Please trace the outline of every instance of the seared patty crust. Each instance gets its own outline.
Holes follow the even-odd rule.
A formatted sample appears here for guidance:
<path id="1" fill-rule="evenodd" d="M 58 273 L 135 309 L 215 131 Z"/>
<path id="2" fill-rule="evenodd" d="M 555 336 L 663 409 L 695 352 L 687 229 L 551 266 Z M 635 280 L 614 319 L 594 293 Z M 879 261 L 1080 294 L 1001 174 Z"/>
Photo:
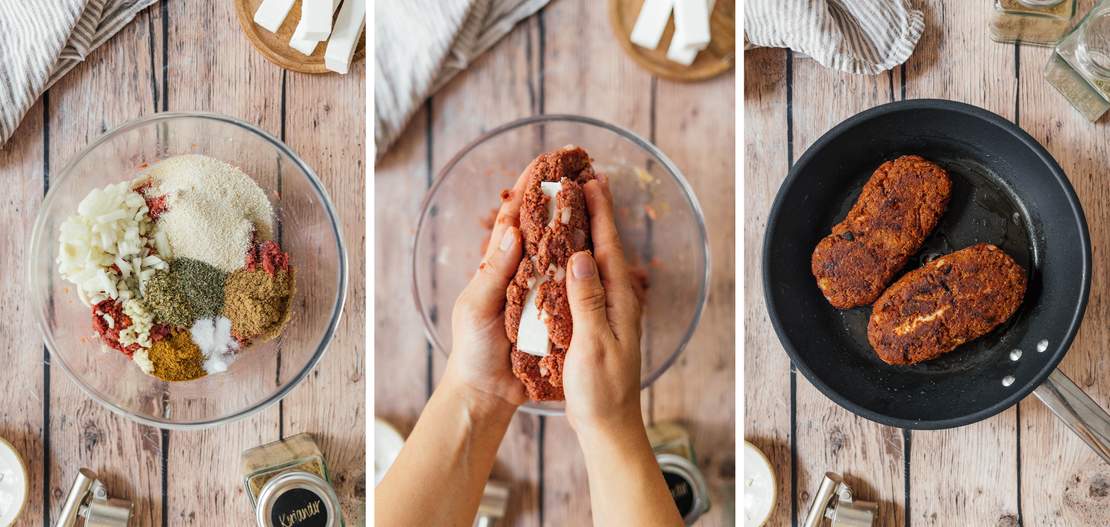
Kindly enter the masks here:
<path id="1" fill-rule="evenodd" d="M 517 271 L 506 292 L 505 323 L 506 333 L 511 343 L 511 366 L 514 374 L 525 386 L 528 396 L 534 400 L 564 400 L 562 377 L 563 365 L 572 334 L 572 323 L 565 281 L 567 262 L 573 253 L 592 249 L 588 214 L 582 185 L 596 177 L 588 153 L 580 147 L 569 146 L 540 155 L 526 169 L 528 176 L 520 211 L 520 228 L 524 242 L 522 259 Z M 529 292 L 546 274 L 547 280 L 538 285 L 536 302 L 544 318 L 551 345 L 548 356 L 540 357 L 518 350 L 516 344 L 523 309 Z M 541 189 L 540 182 L 561 182 L 561 189 L 556 197 L 554 218 L 547 218 L 548 199 Z"/>
<path id="2" fill-rule="evenodd" d="M 892 365 L 912 364 L 935 358 L 954 349 L 964 343 L 985 335 L 1011 317 L 1020 305 L 1026 290 L 1026 271 L 1002 250 L 993 245 L 982 243 L 948 254 L 906 274 L 887 289 L 874 305 L 868 327 L 868 340 L 881 360 Z"/>
<path id="3" fill-rule="evenodd" d="M 835 308 L 844 309 L 870 304 L 877 299 L 891 279 L 920 248 L 925 239 L 936 226 L 947 207 L 951 190 L 951 180 L 943 168 L 917 155 L 907 155 L 881 164 L 864 186 L 858 199 L 843 221 L 834 226 L 831 233 L 820 241 L 812 254 L 811 269 L 824 296 Z"/>

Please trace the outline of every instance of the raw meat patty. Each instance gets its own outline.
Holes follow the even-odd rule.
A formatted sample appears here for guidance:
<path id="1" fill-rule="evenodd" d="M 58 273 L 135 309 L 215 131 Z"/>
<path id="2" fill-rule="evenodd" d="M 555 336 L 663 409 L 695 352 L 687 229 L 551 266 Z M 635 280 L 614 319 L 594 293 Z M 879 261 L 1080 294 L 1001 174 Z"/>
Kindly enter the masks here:
<path id="1" fill-rule="evenodd" d="M 520 210 L 520 228 L 524 241 L 524 253 L 517 271 L 506 292 L 505 324 L 507 336 L 512 344 L 511 363 L 513 373 L 525 386 L 529 397 L 536 401 L 564 399 L 562 384 L 563 364 L 572 333 L 572 323 L 565 285 L 567 261 L 573 253 L 592 249 L 589 227 L 589 219 L 582 185 L 595 177 L 589 155 L 580 147 L 568 146 L 559 150 L 539 155 L 526 169 L 528 180 Z M 525 302 L 529 292 L 543 274 L 549 278 L 539 285 L 536 300 L 546 324 L 551 345 L 548 356 L 541 357 L 517 350 L 516 341 Z M 553 218 L 547 218 L 547 199 L 540 187 L 540 182 L 561 182 Z"/>

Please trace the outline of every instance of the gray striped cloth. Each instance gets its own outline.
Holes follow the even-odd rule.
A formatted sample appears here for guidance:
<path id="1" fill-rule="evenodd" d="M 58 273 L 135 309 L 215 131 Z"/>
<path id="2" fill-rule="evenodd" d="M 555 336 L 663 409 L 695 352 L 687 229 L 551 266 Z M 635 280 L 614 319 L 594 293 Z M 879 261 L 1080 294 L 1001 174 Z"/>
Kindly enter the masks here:
<path id="1" fill-rule="evenodd" d="M 837 70 L 858 74 L 874 75 L 890 69 L 906 61 L 910 56 L 924 29 L 922 11 L 910 9 L 907 0 L 745 0 L 744 5 L 745 12 L 744 29 L 747 41 L 756 46 L 788 48 L 810 56 L 821 65 Z"/>
<path id="2" fill-rule="evenodd" d="M 42 93 L 132 20 L 139 11 L 154 3 L 155 0 L 0 0 L 0 146 L 12 135 L 26 113 Z"/>
<path id="3" fill-rule="evenodd" d="M 375 133 L 376 157 L 380 160 L 422 103 L 510 31 L 520 21 L 542 8 L 550 0 L 376 0 L 375 5 Z"/>

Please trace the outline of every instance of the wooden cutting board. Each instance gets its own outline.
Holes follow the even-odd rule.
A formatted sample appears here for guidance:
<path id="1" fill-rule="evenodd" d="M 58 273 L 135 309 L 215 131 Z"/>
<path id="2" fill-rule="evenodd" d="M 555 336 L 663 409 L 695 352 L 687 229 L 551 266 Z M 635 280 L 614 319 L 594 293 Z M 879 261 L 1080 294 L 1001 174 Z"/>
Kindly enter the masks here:
<path id="1" fill-rule="evenodd" d="M 272 33 L 253 22 L 253 15 L 263 0 L 235 0 L 237 16 L 242 30 L 254 48 L 258 50 L 266 59 L 280 67 L 292 71 L 313 74 L 333 73 L 325 67 L 324 54 L 326 42 L 318 44 L 313 54 L 306 56 L 289 46 L 290 39 L 300 19 L 301 1 L 297 0 L 289 14 L 276 33 Z M 365 57 L 365 33 L 355 51 L 353 63 Z"/>
<path id="2" fill-rule="evenodd" d="M 666 53 L 674 32 L 673 13 L 658 47 L 651 50 L 632 44 L 629 37 L 644 0 L 609 0 L 610 24 L 615 37 L 625 51 L 640 65 L 654 74 L 669 79 L 681 81 L 695 81 L 708 79 L 730 70 L 735 65 L 735 3 L 730 0 L 717 0 L 710 17 L 710 30 L 711 40 L 706 49 L 702 50 L 689 67 L 666 59 Z"/>

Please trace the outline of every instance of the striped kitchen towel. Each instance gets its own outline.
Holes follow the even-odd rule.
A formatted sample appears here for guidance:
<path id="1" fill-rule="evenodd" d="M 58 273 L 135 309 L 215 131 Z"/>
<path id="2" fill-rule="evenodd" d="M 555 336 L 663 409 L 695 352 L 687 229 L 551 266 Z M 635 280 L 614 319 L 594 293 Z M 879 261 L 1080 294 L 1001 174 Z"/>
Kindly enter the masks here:
<path id="1" fill-rule="evenodd" d="M 12 135 L 26 113 L 42 93 L 132 20 L 137 13 L 152 4 L 154 0 L 0 0 L 0 146 Z"/>
<path id="2" fill-rule="evenodd" d="M 510 31 L 520 21 L 542 8 L 550 0 L 376 0 L 375 5 L 375 136 L 376 156 L 379 160 L 403 130 L 408 121 L 422 103 Z"/>
<path id="3" fill-rule="evenodd" d="M 746 0 L 744 4 L 745 14 L 744 27 L 746 39 L 755 46 L 784 47 L 808 55 L 823 66 L 851 73 L 873 75 L 890 69 L 906 61 L 910 56 L 924 29 L 923 12 L 909 8 L 907 0 Z"/>

